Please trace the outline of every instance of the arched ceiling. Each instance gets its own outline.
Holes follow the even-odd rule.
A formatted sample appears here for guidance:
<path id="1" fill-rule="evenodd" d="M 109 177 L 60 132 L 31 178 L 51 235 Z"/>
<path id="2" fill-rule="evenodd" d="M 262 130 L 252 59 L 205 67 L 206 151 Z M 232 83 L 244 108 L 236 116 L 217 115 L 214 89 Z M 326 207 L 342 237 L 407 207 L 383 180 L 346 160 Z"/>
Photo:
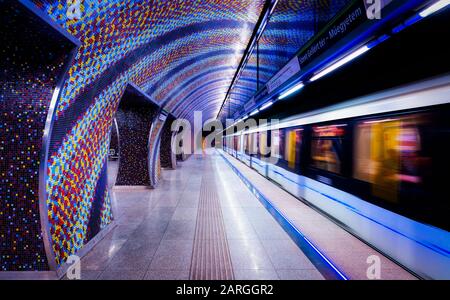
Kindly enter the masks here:
<path id="1" fill-rule="evenodd" d="M 265 0 L 204 0 L 200 1 L 188 0 L 112 0 L 105 1 L 91 0 L 77 0 L 67 1 L 74 3 L 80 2 L 79 17 L 72 19 L 68 18 L 66 1 L 58 0 L 33 0 L 34 4 L 82 42 L 74 63 L 70 69 L 70 79 L 65 83 L 63 95 L 57 108 L 57 116 L 61 115 L 80 98 L 85 99 L 86 93 L 101 94 L 100 87 L 116 80 L 110 78 L 121 76 L 134 79 L 135 83 L 150 95 L 152 99 L 177 116 L 184 116 L 190 119 L 195 109 L 202 110 L 204 114 L 204 119 L 215 117 L 223 101 L 264 6 Z"/>
<path id="2" fill-rule="evenodd" d="M 236 112 L 241 110 L 244 104 L 249 101 L 256 92 L 268 82 L 270 78 L 290 60 L 322 27 L 351 1 L 347 0 L 279 0 L 258 42 L 258 49 L 253 51 L 246 66 L 230 92 L 230 97 L 225 104 L 219 118 L 232 117 Z M 235 104 L 229 107 L 230 101 Z M 257 63 L 257 51 L 259 61 Z M 257 70 L 259 70 L 259 79 L 258 77 Z"/>

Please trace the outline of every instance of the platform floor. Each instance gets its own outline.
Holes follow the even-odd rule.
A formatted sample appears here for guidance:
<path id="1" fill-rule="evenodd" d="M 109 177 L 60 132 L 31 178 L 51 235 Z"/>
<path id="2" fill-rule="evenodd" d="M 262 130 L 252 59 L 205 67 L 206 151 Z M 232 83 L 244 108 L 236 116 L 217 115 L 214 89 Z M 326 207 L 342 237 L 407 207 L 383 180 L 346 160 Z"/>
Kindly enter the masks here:
<path id="1" fill-rule="evenodd" d="M 156 190 L 128 189 L 114 189 L 116 205 L 116 227 L 81 260 L 81 279 L 257 279 L 323 279 L 322 275 L 219 155 L 194 157 L 182 162 L 177 170 L 164 170 L 162 180 Z"/>

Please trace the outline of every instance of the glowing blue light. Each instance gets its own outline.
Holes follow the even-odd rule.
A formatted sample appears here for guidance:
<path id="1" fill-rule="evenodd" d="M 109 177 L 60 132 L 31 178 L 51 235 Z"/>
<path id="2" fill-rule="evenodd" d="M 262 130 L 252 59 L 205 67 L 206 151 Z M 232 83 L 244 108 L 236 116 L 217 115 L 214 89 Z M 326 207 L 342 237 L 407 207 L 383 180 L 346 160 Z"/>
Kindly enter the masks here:
<path id="1" fill-rule="evenodd" d="M 274 102 L 270 101 L 266 103 L 262 106 L 261 106 L 259 110 L 261 111 L 265 109 L 266 109 L 272 105 L 274 104 L 272 103 Z"/>
<path id="2" fill-rule="evenodd" d="M 428 7 L 420 12 L 419 15 L 423 18 L 424 18 L 444 8 L 450 4 L 450 0 L 441 0 Z"/>
<path id="3" fill-rule="evenodd" d="M 367 45 L 365 45 L 341 59 L 333 64 L 314 75 L 310 80 L 310 81 L 314 81 L 332 72 L 337 69 L 356 58 L 368 51 L 371 48 Z"/>
<path id="4" fill-rule="evenodd" d="M 259 109 L 257 109 L 253 111 L 248 115 L 251 116 L 252 116 L 258 113 L 259 111 Z"/>
<path id="5" fill-rule="evenodd" d="M 283 99 L 298 91 L 304 87 L 304 83 L 302 81 L 291 88 L 281 94 L 278 98 L 279 99 Z"/>

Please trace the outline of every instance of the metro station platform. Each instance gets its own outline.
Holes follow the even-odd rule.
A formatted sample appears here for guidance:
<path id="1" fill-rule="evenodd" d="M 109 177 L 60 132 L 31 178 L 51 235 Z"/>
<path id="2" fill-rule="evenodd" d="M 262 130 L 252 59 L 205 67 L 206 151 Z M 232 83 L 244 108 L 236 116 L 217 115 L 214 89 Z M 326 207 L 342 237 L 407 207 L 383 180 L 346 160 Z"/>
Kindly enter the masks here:
<path id="1" fill-rule="evenodd" d="M 191 279 L 212 280 L 216 279 L 259 280 L 282 279 L 367 279 L 367 256 L 376 255 L 381 259 L 381 279 L 416 279 L 412 275 L 378 252 L 356 238 L 316 211 L 292 196 L 230 156 L 217 152 L 212 155 L 194 156 L 179 164 L 177 170 L 163 171 L 160 186 L 155 190 L 123 188 L 114 188 L 116 218 L 113 229 L 81 260 L 81 279 L 147 279 L 182 280 Z M 252 192 L 255 188 L 264 193 L 273 204 L 271 208 Z M 239 177 L 236 170 L 253 184 L 252 191 Z M 296 231 L 282 225 L 287 222 L 294 226 Z M 280 212 L 286 218 L 282 221 L 274 211 Z M 302 235 L 316 248 L 304 243 Z"/>
<path id="2" fill-rule="evenodd" d="M 96 1 L 16 0 L 0 2 L 1 19 L 0 102 L 0 280 L 35 279 L 57 279 L 60 287 L 76 279 L 132 279 L 237 280 L 276 279 L 361 280 L 390 279 L 450 280 L 450 197 L 447 189 L 450 160 L 450 48 L 443 37 L 450 36 L 450 0 L 316 0 L 156 1 L 122 0 Z"/>

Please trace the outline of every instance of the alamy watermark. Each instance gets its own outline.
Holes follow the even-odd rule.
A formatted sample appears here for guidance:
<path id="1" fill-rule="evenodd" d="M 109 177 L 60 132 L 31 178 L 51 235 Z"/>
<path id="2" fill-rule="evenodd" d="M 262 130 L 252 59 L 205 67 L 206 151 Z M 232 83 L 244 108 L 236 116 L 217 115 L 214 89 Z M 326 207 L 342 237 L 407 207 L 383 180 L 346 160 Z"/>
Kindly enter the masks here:
<path id="1" fill-rule="evenodd" d="M 381 11 L 383 7 L 387 4 L 393 0 L 363 0 L 366 8 L 366 12 L 367 18 L 372 20 L 375 19 L 381 19 Z M 67 0 L 66 4 L 67 8 L 66 13 L 66 17 L 70 20 L 80 20 L 82 17 L 82 12 L 81 8 L 82 0 Z"/>
<path id="2" fill-rule="evenodd" d="M 81 278 L 81 264 L 80 257 L 76 255 L 72 255 L 67 258 L 67 260 L 68 268 L 66 274 L 67 279 L 72 280 L 80 280 Z"/>
<path id="3" fill-rule="evenodd" d="M 392 0 L 363 0 L 365 5 L 367 18 L 371 20 L 377 20 L 381 19 L 382 15 L 381 16 L 381 11 L 384 6 Z"/>
<path id="4" fill-rule="evenodd" d="M 81 0 L 67 0 L 67 6 L 66 17 L 70 20 L 77 20 L 81 19 L 82 15 L 81 8 Z"/>
<path id="5" fill-rule="evenodd" d="M 381 260 L 379 256 L 377 255 L 371 255 L 366 259 L 366 263 L 369 264 L 366 273 L 367 278 L 371 280 L 380 279 L 381 279 Z"/>

